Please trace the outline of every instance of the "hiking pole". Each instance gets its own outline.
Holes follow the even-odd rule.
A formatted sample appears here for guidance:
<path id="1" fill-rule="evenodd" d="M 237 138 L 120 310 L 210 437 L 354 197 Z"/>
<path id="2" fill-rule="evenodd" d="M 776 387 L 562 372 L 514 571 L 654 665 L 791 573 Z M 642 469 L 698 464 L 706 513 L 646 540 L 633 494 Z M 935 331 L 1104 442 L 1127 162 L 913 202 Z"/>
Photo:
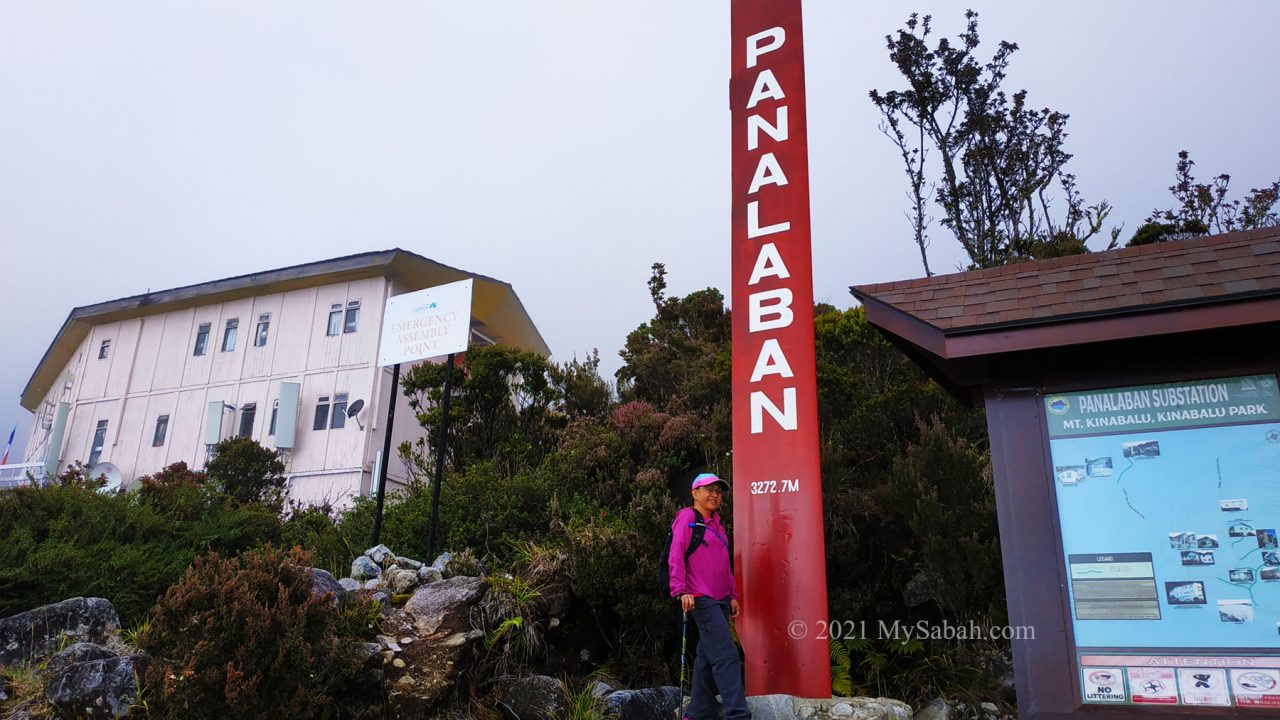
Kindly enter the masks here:
<path id="1" fill-rule="evenodd" d="M 683 611 L 682 618 L 681 653 L 680 684 L 678 688 L 679 692 L 679 700 L 675 715 L 675 720 L 682 720 L 683 716 L 684 702 L 684 694 L 683 689 L 685 677 L 687 650 L 687 631 L 688 611 Z"/>

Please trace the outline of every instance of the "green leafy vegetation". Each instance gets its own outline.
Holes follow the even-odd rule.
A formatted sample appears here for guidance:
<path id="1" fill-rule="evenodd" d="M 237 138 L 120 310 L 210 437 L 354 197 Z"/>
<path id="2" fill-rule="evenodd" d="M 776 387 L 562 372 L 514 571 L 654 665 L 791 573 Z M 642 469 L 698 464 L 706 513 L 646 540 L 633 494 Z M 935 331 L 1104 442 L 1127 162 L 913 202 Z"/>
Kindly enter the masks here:
<path id="1" fill-rule="evenodd" d="M 1209 234 L 1280 226 L 1280 214 L 1275 209 L 1280 198 L 1280 179 L 1267 186 L 1252 189 L 1242 198 L 1228 199 L 1231 176 L 1224 173 L 1214 177 L 1210 183 L 1197 183 L 1192 169 L 1195 164 L 1187 150 L 1178 152 L 1178 161 L 1175 168 L 1175 182 L 1169 189 L 1177 204 L 1172 209 L 1154 210 L 1128 242 L 1127 246 L 1137 246 Z"/>
<path id="2" fill-rule="evenodd" d="M 74 465 L 49 485 L 17 488 L 0 494 L 0 617 L 76 596 L 102 596 L 112 601 L 126 626 L 140 621 L 163 591 L 178 580 L 194 558 L 209 551 L 230 555 L 279 539 L 280 521 L 274 508 L 254 503 L 240 504 L 208 487 L 205 476 L 178 464 L 143 480 L 139 493 L 103 493 L 102 482 L 88 478 L 84 466 Z"/>
<path id="3" fill-rule="evenodd" d="M 260 445 L 249 437 L 237 436 L 220 441 L 214 448 L 213 457 L 209 460 L 206 471 L 210 481 L 220 493 L 240 503 L 257 503 L 277 505 L 282 502 L 285 483 L 284 471 L 285 467 L 275 452 Z"/>
<path id="4" fill-rule="evenodd" d="M 354 638 L 342 636 L 338 630 L 352 626 L 341 621 L 330 600 L 312 594 L 311 558 L 298 549 L 288 552 L 269 547 L 226 559 L 214 553 L 196 560 L 180 581 L 167 590 L 152 612 L 151 625 L 141 635 L 139 646 L 154 658 L 146 676 L 146 685 L 152 692 L 150 716 L 162 718 L 321 718 L 323 710 L 336 702 L 332 693 L 358 675 L 362 662 L 355 650 Z M 364 607 L 356 615 L 368 614 Z"/>

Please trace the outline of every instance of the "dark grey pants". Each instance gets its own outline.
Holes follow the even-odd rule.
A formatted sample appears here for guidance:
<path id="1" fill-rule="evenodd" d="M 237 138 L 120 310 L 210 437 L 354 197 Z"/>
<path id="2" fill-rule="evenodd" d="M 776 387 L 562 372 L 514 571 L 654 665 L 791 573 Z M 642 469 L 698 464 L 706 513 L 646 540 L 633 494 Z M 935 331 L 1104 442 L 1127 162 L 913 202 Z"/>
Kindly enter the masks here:
<path id="1" fill-rule="evenodd" d="M 686 715 L 691 720 L 711 720 L 717 716 L 715 699 L 718 689 L 724 705 L 724 717 L 728 720 L 745 720 L 751 717 L 747 704 L 742 679 L 742 669 L 737 647 L 729 630 L 730 599 L 716 600 L 696 596 L 692 614 L 700 634 L 691 681 L 691 695 Z"/>

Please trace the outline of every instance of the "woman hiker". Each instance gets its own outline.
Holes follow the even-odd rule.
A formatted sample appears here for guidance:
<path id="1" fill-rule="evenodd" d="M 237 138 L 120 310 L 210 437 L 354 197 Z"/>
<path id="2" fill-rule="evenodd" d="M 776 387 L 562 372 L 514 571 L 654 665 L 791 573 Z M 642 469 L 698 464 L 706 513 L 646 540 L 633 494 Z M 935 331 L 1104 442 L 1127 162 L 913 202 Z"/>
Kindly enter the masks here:
<path id="1" fill-rule="evenodd" d="M 742 678 L 741 660 L 729 628 L 729 619 L 740 614 L 740 600 L 733 575 L 728 538 L 718 512 L 729 485 L 714 474 L 702 473 L 695 478 L 691 487 L 693 507 L 679 510 L 672 525 L 672 545 L 669 551 L 670 595 L 679 600 L 683 612 L 691 613 L 699 631 L 699 638 L 691 682 L 691 695 L 686 714 L 687 720 L 710 720 L 718 715 L 715 710 L 717 689 L 724 705 L 725 720 L 750 719 Z M 687 550 L 698 535 L 702 542 L 696 542 L 691 553 Z"/>

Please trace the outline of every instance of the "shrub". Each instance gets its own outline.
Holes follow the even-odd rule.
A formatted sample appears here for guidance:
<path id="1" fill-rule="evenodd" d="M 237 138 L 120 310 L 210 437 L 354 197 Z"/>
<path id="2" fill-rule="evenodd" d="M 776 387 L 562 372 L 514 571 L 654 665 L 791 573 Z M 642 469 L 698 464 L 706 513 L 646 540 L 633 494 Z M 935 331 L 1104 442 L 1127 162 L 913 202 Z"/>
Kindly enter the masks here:
<path id="1" fill-rule="evenodd" d="M 326 570 L 338 577 L 349 575 L 352 561 L 366 547 L 370 538 L 367 534 L 353 535 L 348 527 L 340 524 L 342 514 L 327 505 L 315 505 L 309 506 L 293 505 L 281 529 L 281 542 L 284 547 L 302 547 L 312 554 L 315 566 Z"/>
<path id="2" fill-rule="evenodd" d="M 157 660 L 147 671 L 147 686 L 153 694 L 152 716 L 175 719 L 237 719 L 318 718 L 331 704 L 330 691 L 358 674 L 360 663 L 351 644 L 338 635 L 338 614 L 326 599 L 313 596 L 310 557 L 301 550 L 285 551 L 267 547 L 232 559 L 213 554 L 196 560 L 182 579 L 167 591 L 152 611 L 152 624 L 141 637 L 140 647 Z"/>
<path id="3" fill-rule="evenodd" d="M 894 479 L 888 491 L 903 514 L 914 536 L 921 569 L 933 582 L 932 594 L 943 616 L 957 624 L 988 621 L 1002 623 L 1005 618 L 1005 601 L 993 482 L 989 460 L 985 451 L 956 436 L 938 419 L 920 424 L 920 443 L 910 445 L 894 462 Z"/>
<path id="4" fill-rule="evenodd" d="M 215 445 L 215 454 L 207 466 L 208 475 L 220 492 L 242 503 L 256 503 L 278 504 L 282 501 L 285 483 L 284 471 L 285 467 L 273 451 L 260 445 L 249 437 L 230 437 Z"/>
<path id="5" fill-rule="evenodd" d="M 394 491 L 389 491 L 384 503 L 383 520 L 379 542 L 393 549 L 398 556 L 405 556 L 430 563 L 434 558 L 426 558 L 431 492 L 429 483 L 413 480 L 407 487 Z M 342 513 L 338 526 L 343 536 L 348 539 L 357 555 L 371 544 L 376 501 L 374 495 L 356 498 L 352 507 Z"/>
<path id="6" fill-rule="evenodd" d="M 472 463 L 463 473 L 448 476 L 442 487 L 437 545 L 456 548 L 469 547 L 485 550 L 501 557 L 513 543 L 525 539 L 546 537 L 549 531 L 548 508 L 555 484 L 551 475 L 541 467 L 522 469 L 513 474 L 505 474 L 491 462 Z M 429 493 L 423 507 L 429 512 Z"/>
<path id="7" fill-rule="evenodd" d="M 173 465 L 145 482 L 143 493 L 107 494 L 99 491 L 101 483 L 86 480 L 82 471 L 74 466 L 48 486 L 23 487 L 0 494 L 0 616 L 6 616 L 75 596 L 97 596 L 111 600 L 125 624 L 137 623 L 165 589 L 178 578 L 195 555 L 211 550 L 230 555 L 278 538 L 280 521 L 273 510 L 257 505 L 237 506 L 193 484 L 197 475 Z"/>
<path id="8" fill-rule="evenodd" d="M 208 497 L 204 487 L 209 477 L 203 473 L 191 471 L 184 462 L 178 462 L 163 469 L 153 475 L 141 477 L 139 482 L 138 499 L 154 507 L 162 512 L 171 513 L 182 519 L 188 519 L 199 514 L 206 505 Z"/>

